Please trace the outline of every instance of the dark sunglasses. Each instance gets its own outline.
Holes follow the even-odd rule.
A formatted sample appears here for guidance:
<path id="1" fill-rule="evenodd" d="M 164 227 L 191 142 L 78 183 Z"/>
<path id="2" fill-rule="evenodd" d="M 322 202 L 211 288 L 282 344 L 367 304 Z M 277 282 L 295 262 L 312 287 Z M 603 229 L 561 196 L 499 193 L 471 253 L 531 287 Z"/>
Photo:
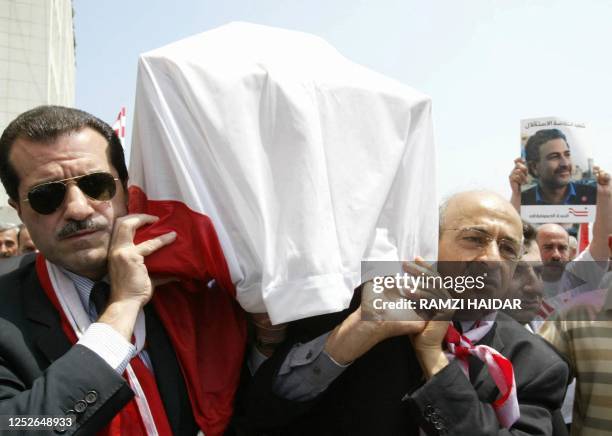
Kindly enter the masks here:
<path id="1" fill-rule="evenodd" d="M 74 182 L 85 195 L 94 200 L 103 201 L 111 200 L 116 195 L 116 181 L 119 179 L 107 172 L 96 172 L 88 174 L 60 180 L 53 181 L 41 184 L 34 187 L 28 192 L 27 197 L 22 200 L 29 203 L 33 210 L 41 214 L 46 215 L 53 213 L 60 207 L 64 200 L 68 183 Z"/>

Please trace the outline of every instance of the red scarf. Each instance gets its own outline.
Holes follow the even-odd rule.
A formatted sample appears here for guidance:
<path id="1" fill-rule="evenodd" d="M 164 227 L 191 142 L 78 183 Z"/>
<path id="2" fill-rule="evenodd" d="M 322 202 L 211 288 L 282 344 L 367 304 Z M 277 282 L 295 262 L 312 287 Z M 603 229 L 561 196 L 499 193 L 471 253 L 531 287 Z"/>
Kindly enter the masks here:
<path id="1" fill-rule="evenodd" d="M 170 427 L 160 395 L 153 375 L 137 355 L 129 362 L 145 394 L 146 399 L 154 419 L 156 428 L 160 436 L 172 435 Z M 141 417 L 136 401 L 132 399 L 113 419 L 98 435 L 122 435 L 147 436 L 144 423 Z M 40 253 L 36 259 L 36 270 L 44 292 L 60 315 L 60 322 L 62 329 L 71 343 L 75 344 L 78 339 L 63 310 L 51 282 L 44 257 Z M 129 379 L 125 370 L 122 377 Z"/>
<path id="2" fill-rule="evenodd" d="M 234 396 L 239 382 L 246 342 L 246 325 L 244 313 L 235 300 L 235 291 L 223 253 L 212 223 L 209 218 L 191 210 L 182 203 L 174 201 L 149 201 L 140 189 L 130 188 L 130 213 L 146 213 L 160 217 L 159 221 L 138 231 L 133 242 L 138 243 L 173 230 L 179 234 L 175 242 L 147 257 L 145 263 L 150 274 L 180 278 L 180 282 L 170 283 L 156 289 L 152 301 L 157 313 L 171 340 L 183 375 L 197 426 L 208 436 L 223 435 L 232 414 Z M 137 356 L 130 362 L 144 391 L 160 435 L 171 434 L 167 419 L 153 375 Z M 101 434 L 108 435 L 144 435 L 144 427 L 134 400 L 132 399 Z M 76 343 L 76 337 L 53 291 L 43 258 L 39 255 L 37 262 L 37 273 L 44 290 L 60 314 L 62 328 L 72 343 Z"/>
<path id="3" fill-rule="evenodd" d="M 486 366 L 501 394 L 499 398 L 493 402 L 492 406 L 501 425 L 506 428 L 510 428 L 520 418 L 520 411 L 517 396 L 512 362 L 494 349 L 485 345 L 475 345 L 490 329 L 491 325 L 481 325 L 477 322 L 476 327 L 464 334 L 459 333 L 451 322 L 445 337 L 445 343 L 450 354 L 458 359 L 465 374 L 469 377 L 468 358 L 471 354 L 480 359 Z"/>

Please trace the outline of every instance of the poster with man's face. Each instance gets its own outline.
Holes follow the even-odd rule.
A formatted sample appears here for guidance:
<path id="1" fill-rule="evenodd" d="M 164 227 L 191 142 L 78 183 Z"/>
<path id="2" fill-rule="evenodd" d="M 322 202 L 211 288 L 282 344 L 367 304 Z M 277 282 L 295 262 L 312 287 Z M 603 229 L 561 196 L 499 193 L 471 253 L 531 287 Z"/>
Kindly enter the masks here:
<path id="1" fill-rule="evenodd" d="M 521 201 L 521 216 L 527 221 L 534 223 L 577 223 L 594 221 L 597 189 L 589 143 L 588 130 L 584 123 L 552 117 L 521 120 L 521 154 L 526 163 L 529 175 L 527 183 L 522 186 Z"/>

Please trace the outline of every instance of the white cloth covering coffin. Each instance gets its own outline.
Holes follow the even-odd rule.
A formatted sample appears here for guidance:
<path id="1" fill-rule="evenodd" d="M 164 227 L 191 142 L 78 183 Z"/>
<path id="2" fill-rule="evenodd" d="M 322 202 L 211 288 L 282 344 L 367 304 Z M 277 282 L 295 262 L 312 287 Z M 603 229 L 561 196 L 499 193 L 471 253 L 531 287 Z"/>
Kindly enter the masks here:
<path id="1" fill-rule="evenodd" d="M 346 59 L 321 38 L 298 32 L 244 23 L 232 23 L 142 54 L 139 60 L 130 171 L 131 183 L 141 187 L 151 200 L 179 200 L 195 211 L 207 215 L 215 225 L 241 306 L 249 312 L 267 312 L 274 324 L 344 309 L 348 306 L 354 288 L 361 282 L 360 264 L 363 259 L 413 259 L 415 255 L 435 260 L 437 252 L 437 225 L 435 151 L 433 142 L 430 97 Z"/>

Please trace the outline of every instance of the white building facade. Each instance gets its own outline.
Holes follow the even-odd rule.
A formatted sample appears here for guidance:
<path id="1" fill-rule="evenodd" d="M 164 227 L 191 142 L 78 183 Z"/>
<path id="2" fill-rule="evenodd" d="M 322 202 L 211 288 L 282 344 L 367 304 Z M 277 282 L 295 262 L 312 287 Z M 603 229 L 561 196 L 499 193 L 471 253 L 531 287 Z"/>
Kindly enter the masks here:
<path id="1" fill-rule="evenodd" d="M 75 43 L 73 29 L 73 12 L 71 0 L 0 0 L 0 132 L 4 130 L 10 121 L 23 112 L 42 104 L 74 105 L 75 83 Z M 17 216 L 7 203 L 7 197 L 4 189 L 0 187 L 0 222 L 18 222 Z"/>

